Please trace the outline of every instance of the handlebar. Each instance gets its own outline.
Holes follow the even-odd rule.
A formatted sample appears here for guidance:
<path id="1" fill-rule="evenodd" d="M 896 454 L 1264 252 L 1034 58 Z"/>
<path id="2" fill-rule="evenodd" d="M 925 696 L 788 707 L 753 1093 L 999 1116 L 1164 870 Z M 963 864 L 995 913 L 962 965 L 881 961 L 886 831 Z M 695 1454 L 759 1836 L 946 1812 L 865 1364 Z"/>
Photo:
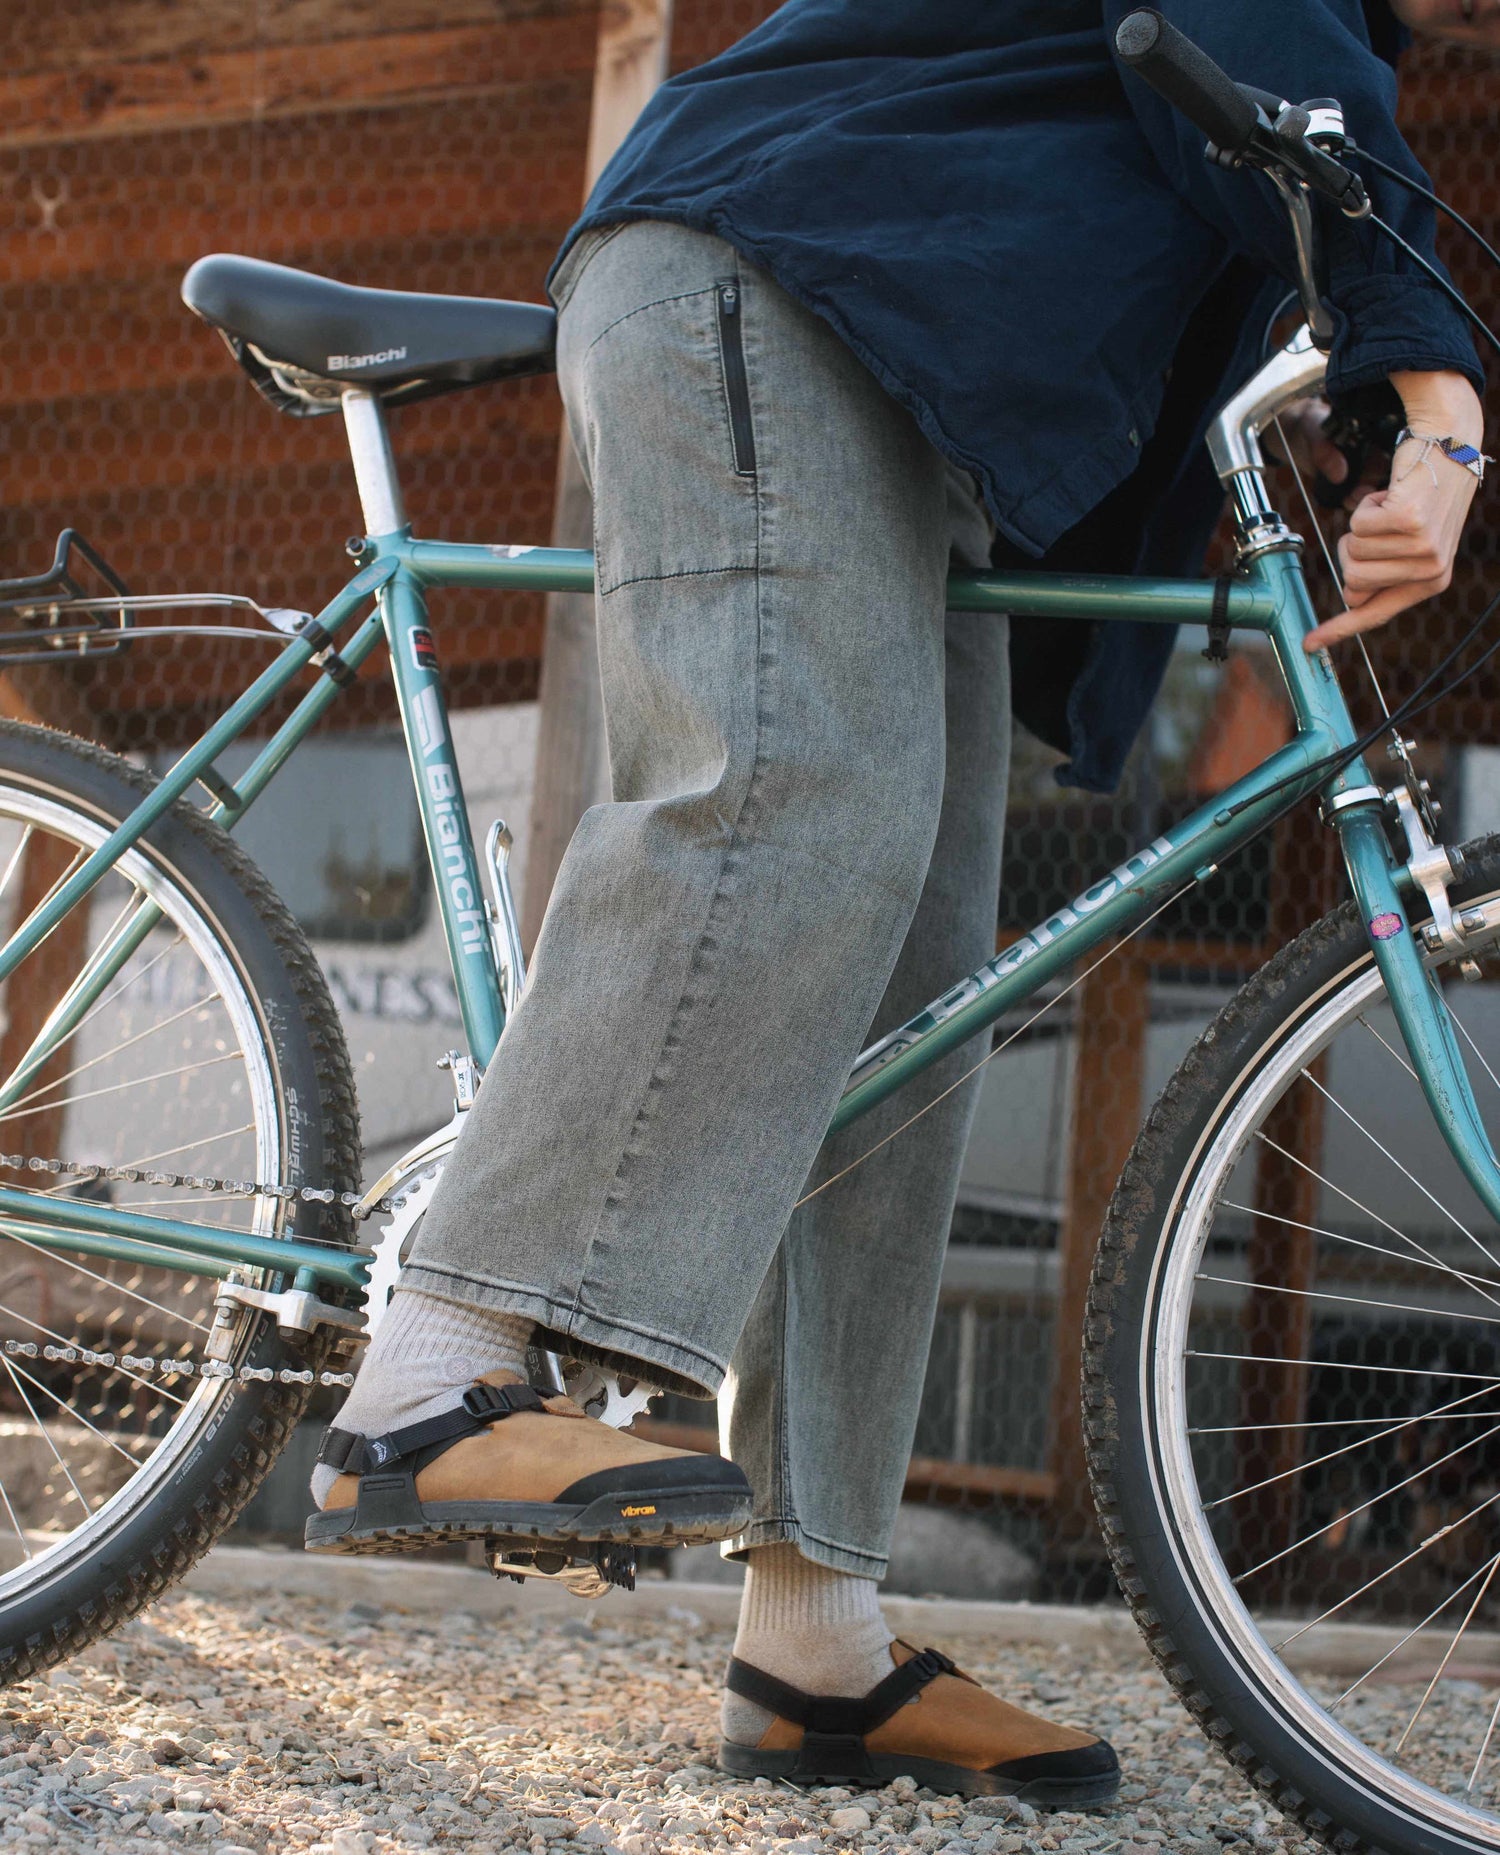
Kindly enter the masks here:
<path id="1" fill-rule="evenodd" d="M 1363 217 L 1371 207 L 1360 177 L 1318 144 L 1321 139 L 1342 150 L 1342 134 L 1330 135 L 1322 122 L 1315 122 L 1313 109 L 1326 116 L 1328 105 L 1298 106 L 1234 81 L 1207 54 L 1155 9 L 1146 7 L 1126 15 L 1117 29 L 1114 45 L 1119 58 L 1207 135 L 1212 158 L 1229 167 L 1247 163 L 1291 178 L 1335 203 L 1348 217 Z"/>
<path id="2" fill-rule="evenodd" d="M 1191 120 L 1217 148 L 1232 155 L 1248 150 L 1261 119 L 1255 102 L 1200 48 L 1154 8 L 1143 8 L 1129 14 L 1116 29 L 1116 51 L 1122 62 L 1133 69 L 1165 99 Z"/>

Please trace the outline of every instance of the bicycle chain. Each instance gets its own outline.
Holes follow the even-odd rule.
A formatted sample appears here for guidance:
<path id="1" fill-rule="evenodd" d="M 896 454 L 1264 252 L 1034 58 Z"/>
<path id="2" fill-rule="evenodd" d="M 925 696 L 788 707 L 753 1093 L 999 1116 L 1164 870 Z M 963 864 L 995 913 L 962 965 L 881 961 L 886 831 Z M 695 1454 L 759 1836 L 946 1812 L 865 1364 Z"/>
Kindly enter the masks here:
<path id="1" fill-rule="evenodd" d="M 368 1204 L 356 1194 L 325 1187 L 273 1185 L 269 1183 L 173 1173 L 151 1168 L 110 1166 L 59 1158 L 0 1153 L 0 1169 L 70 1177 L 86 1182 L 132 1183 L 200 1191 L 222 1196 L 271 1198 L 285 1202 L 330 1204 L 348 1210 L 357 1222 L 396 1209 L 402 1194 L 384 1197 Z M 353 1373 L 244 1366 L 236 1368 L 220 1361 L 164 1358 L 95 1350 L 81 1344 L 55 1344 L 6 1340 L 0 1348 L 7 1358 L 24 1358 L 118 1369 L 130 1374 L 311 1385 L 349 1389 L 354 1381 Z"/>
<path id="2" fill-rule="evenodd" d="M 287 1202 L 320 1203 L 347 1209 L 358 1222 L 378 1212 L 388 1213 L 395 1208 L 395 1199 L 389 1196 L 368 1204 L 357 1194 L 325 1187 L 276 1185 L 267 1183 L 174 1173 L 137 1167 L 117 1167 L 45 1157 L 29 1157 L 23 1154 L 0 1154 L 0 1168 L 74 1177 L 90 1183 L 94 1181 L 140 1183 L 173 1188 L 189 1188 L 218 1195 L 273 1198 Z"/>
<path id="3" fill-rule="evenodd" d="M 131 1374 L 188 1377 L 218 1380 L 326 1386 L 348 1388 L 354 1384 L 354 1373 L 243 1366 L 235 1368 L 222 1361 L 160 1358 L 143 1355 L 97 1351 L 82 1345 L 28 1342 L 5 1340 L 2 1347 L 6 1358 L 25 1358 L 114 1369 Z"/>

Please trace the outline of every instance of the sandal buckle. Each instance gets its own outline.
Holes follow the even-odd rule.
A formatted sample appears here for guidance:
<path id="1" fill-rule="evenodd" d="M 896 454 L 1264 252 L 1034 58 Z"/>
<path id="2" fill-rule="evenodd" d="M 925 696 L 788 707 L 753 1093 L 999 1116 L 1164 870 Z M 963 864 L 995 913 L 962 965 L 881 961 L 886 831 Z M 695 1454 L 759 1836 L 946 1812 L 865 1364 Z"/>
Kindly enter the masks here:
<path id="1" fill-rule="evenodd" d="M 462 1399 L 463 1409 L 481 1424 L 497 1422 L 518 1411 L 539 1411 L 544 1409 L 543 1399 L 537 1390 L 530 1385 L 516 1384 L 497 1386 L 477 1381 L 465 1390 Z"/>

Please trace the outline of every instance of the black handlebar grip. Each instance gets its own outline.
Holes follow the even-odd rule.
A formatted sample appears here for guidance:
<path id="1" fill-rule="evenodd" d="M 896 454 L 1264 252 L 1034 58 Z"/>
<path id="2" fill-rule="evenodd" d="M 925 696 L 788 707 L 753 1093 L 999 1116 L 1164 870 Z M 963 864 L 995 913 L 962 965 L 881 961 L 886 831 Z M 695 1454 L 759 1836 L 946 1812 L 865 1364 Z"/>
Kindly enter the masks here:
<path id="1" fill-rule="evenodd" d="M 1242 152 L 1249 144 L 1258 120 L 1256 106 L 1212 59 L 1153 8 L 1141 8 L 1127 15 L 1116 30 L 1115 47 L 1119 58 L 1195 124 L 1219 148 L 1232 153 Z"/>

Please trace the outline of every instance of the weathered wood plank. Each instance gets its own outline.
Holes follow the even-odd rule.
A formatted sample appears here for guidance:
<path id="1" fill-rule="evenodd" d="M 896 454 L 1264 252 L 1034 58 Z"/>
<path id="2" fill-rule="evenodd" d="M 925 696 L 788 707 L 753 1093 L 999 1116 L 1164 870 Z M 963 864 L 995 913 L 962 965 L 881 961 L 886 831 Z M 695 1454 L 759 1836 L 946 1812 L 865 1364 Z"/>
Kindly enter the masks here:
<path id="1" fill-rule="evenodd" d="M 1086 1469 L 1080 1390 L 1080 1372 L 1086 1299 L 1095 1251 L 1114 1186 L 1140 1128 L 1149 1013 L 1149 973 L 1136 946 L 1123 942 L 1083 974 L 1077 998 L 1070 1146 L 1064 1210 L 1059 1233 L 1059 1284 L 1054 1320 L 1055 1352 L 1048 1465 L 1056 1480 L 1056 1499 L 1048 1518 L 1053 1549 L 1060 1554 L 1097 1550 L 1097 1527 Z"/>
<path id="2" fill-rule="evenodd" d="M 533 20 L 574 17 L 591 41 L 596 0 L 282 0 L 273 8 L 247 6 L 240 0 L 59 0 L 49 8 L 49 30 L 38 32 L 34 10 L 20 4 L 0 10 L 0 68 L 16 72 L 76 69 L 128 60 L 200 57 L 210 51 L 225 52 L 261 44 L 319 46 L 382 32 L 410 32 L 470 26 L 506 31 Z"/>
<path id="3" fill-rule="evenodd" d="M 593 598 L 558 593 L 549 598 L 522 930 L 527 945 L 534 943 L 563 853 L 584 810 L 608 796 L 608 768 Z M 593 183 L 665 75 L 672 35 L 673 0 L 606 0 L 600 12 L 584 189 Z M 564 436 L 559 456 L 552 536 L 554 545 L 576 547 L 592 544 L 592 500 L 572 443 Z"/>
<path id="4" fill-rule="evenodd" d="M 86 139 L 158 133 L 213 124 L 264 122 L 351 110 L 387 109 L 437 99 L 453 107 L 516 84 L 520 67 L 538 76 L 591 69 L 593 45 L 576 16 L 526 21 L 502 31 L 490 26 L 385 34 L 340 42 L 337 57 L 315 58 L 303 46 L 258 46 L 228 51 L 213 50 L 188 59 L 128 59 L 79 71 L 49 71 L 0 77 L 0 147 L 37 147 Z"/>

